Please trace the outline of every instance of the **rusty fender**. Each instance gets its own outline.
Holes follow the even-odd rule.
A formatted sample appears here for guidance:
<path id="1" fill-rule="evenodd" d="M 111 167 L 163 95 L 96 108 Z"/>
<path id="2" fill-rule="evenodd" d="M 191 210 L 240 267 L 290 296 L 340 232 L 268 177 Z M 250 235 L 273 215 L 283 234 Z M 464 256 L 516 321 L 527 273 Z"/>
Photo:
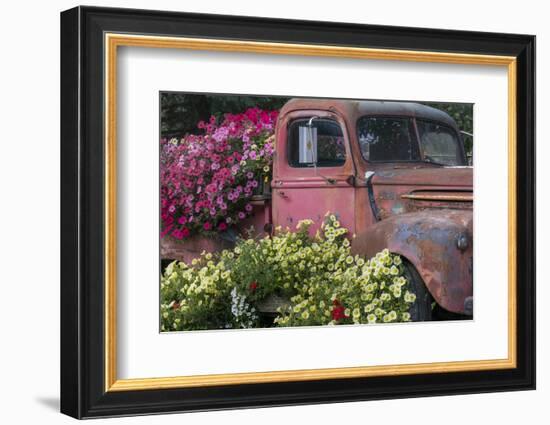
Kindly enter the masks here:
<path id="1" fill-rule="evenodd" d="M 473 295 L 472 234 L 473 226 L 472 211 L 464 210 L 432 209 L 392 216 L 375 224 L 357 236 L 352 245 L 352 251 L 356 254 L 365 255 L 368 259 L 385 248 L 404 257 L 415 267 L 435 301 L 446 310 L 457 313 L 465 313 L 465 300 Z"/>

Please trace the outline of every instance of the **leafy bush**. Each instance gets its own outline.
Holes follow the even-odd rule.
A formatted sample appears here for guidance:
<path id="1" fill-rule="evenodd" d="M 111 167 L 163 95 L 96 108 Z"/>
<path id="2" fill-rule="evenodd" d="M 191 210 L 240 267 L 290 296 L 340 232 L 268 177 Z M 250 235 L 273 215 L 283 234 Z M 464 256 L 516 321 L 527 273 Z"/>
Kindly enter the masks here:
<path id="1" fill-rule="evenodd" d="M 400 257 L 383 250 L 370 260 L 351 255 L 347 229 L 341 227 L 336 215 L 327 215 L 324 223 L 314 236 L 310 235 L 312 220 L 300 221 L 295 231 L 278 229 L 275 235 L 258 240 L 239 240 L 234 249 L 222 251 L 218 254 L 204 253 L 190 265 L 175 261 L 169 265 L 161 280 L 161 302 L 162 330 L 182 330 L 256 327 L 260 325 L 258 303 L 272 295 L 289 298 L 289 305 L 281 307 L 274 322 L 275 326 L 295 326 L 401 322 L 410 320 L 409 310 L 416 297 L 409 291 Z"/>

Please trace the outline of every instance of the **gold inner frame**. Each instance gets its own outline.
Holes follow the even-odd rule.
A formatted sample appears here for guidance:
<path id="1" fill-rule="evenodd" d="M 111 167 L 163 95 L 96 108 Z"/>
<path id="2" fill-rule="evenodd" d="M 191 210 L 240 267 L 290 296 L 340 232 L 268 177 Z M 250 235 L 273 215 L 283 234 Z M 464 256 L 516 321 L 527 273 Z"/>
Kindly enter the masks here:
<path id="1" fill-rule="evenodd" d="M 105 51 L 105 212 L 105 283 L 105 391 L 120 391 L 260 383 L 382 376 L 491 370 L 515 368 L 517 363 L 516 350 L 516 260 L 517 246 L 516 223 L 516 84 L 516 57 L 403 50 L 377 49 L 333 46 L 208 39 L 168 37 L 106 33 L 104 41 Z M 333 57 L 400 61 L 502 66 L 507 68 L 508 76 L 508 297 L 508 358 L 502 359 L 371 366 L 241 373 L 183 376 L 156 378 L 118 379 L 116 369 L 117 356 L 116 293 L 116 186 L 116 150 L 117 50 L 119 46 L 238 52 L 253 53 Z"/>

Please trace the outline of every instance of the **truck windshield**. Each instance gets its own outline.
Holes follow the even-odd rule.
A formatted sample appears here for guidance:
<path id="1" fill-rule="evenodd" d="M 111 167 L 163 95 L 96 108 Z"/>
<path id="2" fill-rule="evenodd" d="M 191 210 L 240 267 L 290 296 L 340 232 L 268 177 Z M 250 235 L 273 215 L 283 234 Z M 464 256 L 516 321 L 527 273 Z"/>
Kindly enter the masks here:
<path id="1" fill-rule="evenodd" d="M 404 117 L 370 117 L 361 117 L 357 125 L 358 137 L 362 155 L 365 160 L 376 162 L 418 162 L 422 161 L 435 164 L 450 166 L 464 165 L 465 163 L 456 133 L 448 127 L 429 121 L 417 120 L 418 135 L 419 141 L 417 138 L 412 118 Z"/>

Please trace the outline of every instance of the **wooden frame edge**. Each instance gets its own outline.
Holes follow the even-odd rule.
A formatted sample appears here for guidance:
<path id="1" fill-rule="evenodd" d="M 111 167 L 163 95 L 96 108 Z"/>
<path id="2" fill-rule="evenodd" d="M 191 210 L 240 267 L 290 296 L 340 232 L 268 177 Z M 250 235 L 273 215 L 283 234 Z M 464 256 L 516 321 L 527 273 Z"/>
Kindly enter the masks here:
<path id="1" fill-rule="evenodd" d="M 194 38 L 152 36 L 104 33 L 105 59 L 105 182 L 105 359 L 104 390 L 110 392 L 262 383 L 404 375 L 423 373 L 438 373 L 512 369 L 517 367 L 517 204 L 517 175 L 516 171 L 517 133 L 516 123 L 517 111 L 517 61 L 515 56 L 507 56 L 350 47 Z M 333 57 L 379 60 L 396 60 L 410 62 L 422 62 L 506 66 L 508 73 L 508 245 L 508 359 L 373 366 L 225 374 L 184 376 L 155 378 L 117 379 L 116 332 L 116 111 L 116 68 L 117 48 L 121 46 L 167 48 L 254 53 Z"/>

